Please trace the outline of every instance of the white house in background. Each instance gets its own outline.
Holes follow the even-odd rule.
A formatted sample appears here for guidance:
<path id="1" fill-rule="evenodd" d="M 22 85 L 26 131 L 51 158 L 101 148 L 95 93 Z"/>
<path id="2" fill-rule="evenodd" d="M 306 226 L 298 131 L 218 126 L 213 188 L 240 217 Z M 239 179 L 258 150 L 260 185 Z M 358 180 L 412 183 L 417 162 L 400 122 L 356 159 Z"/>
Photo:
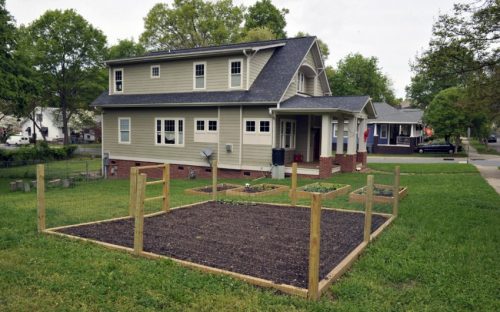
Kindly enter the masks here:
<path id="1" fill-rule="evenodd" d="M 39 129 L 43 132 L 47 140 L 47 141 L 51 141 L 60 140 L 64 138 L 62 127 L 57 120 L 57 116 L 59 112 L 59 108 L 49 107 L 36 107 L 34 113 L 36 122 L 39 128 L 34 125 L 33 121 L 27 118 L 21 121 L 21 127 L 22 135 L 32 137 L 34 131 L 35 131 L 37 139 L 42 139 L 42 134 Z"/>

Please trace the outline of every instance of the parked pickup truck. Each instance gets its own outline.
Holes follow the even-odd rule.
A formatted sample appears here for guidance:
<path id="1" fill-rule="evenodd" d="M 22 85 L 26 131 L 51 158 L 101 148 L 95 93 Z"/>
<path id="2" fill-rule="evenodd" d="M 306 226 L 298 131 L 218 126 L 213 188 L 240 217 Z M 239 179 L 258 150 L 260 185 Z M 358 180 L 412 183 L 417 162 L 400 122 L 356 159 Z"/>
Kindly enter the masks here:
<path id="1" fill-rule="evenodd" d="M 29 138 L 25 136 L 19 135 L 12 135 L 6 140 L 7 145 L 28 145 L 30 142 Z"/>

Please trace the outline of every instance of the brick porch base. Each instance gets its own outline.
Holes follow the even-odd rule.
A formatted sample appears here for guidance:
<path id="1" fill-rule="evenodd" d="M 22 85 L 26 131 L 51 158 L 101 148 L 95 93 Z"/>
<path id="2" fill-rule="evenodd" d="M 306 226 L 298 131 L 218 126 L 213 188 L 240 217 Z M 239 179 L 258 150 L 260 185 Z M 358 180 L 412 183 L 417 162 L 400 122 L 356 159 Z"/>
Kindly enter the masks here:
<path id="1" fill-rule="evenodd" d="M 356 162 L 362 164 L 362 169 L 365 169 L 367 166 L 367 152 L 357 152 L 356 158 Z"/>
<path id="2" fill-rule="evenodd" d="M 319 164 L 319 178 L 321 179 L 328 178 L 332 176 L 333 160 L 333 158 L 331 157 L 320 157 Z"/>
<path id="3" fill-rule="evenodd" d="M 341 155 L 343 156 L 338 159 L 340 160 L 341 172 L 354 172 L 356 169 L 356 165 L 357 155 Z"/>

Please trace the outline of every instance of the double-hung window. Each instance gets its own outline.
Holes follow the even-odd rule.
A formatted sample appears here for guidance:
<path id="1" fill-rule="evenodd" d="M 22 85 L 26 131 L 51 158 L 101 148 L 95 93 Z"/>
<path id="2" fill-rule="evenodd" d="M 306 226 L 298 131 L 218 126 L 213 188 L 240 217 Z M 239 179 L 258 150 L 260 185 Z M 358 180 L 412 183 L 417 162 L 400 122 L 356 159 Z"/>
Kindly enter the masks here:
<path id="1" fill-rule="evenodd" d="M 151 77 L 152 79 L 156 78 L 160 78 L 160 65 L 152 65 L 151 68 Z"/>
<path id="2" fill-rule="evenodd" d="M 118 139 L 119 143 L 124 144 L 130 144 L 131 142 L 130 134 L 131 132 L 131 119 L 128 117 L 121 117 L 119 118 L 118 119 Z"/>
<path id="3" fill-rule="evenodd" d="M 117 92 L 123 92 L 123 69 L 115 69 L 114 72 L 114 91 Z"/>
<path id="4" fill-rule="evenodd" d="M 301 93 L 304 93 L 305 91 L 305 77 L 303 73 L 301 72 L 299 72 L 298 76 L 297 91 Z"/>
<path id="5" fill-rule="evenodd" d="M 184 118 L 155 118 L 155 131 L 156 129 L 155 137 L 155 141 L 156 145 L 179 146 L 184 146 Z"/>
<path id="6" fill-rule="evenodd" d="M 230 88 L 240 88 L 242 85 L 242 60 L 238 59 L 239 60 L 230 60 L 229 63 L 229 76 Z"/>
<path id="7" fill-rule="evenodd" d="M 296 124 L 295 120 L 281 120 L 280 125 L 280 145 L 282 148 L 289 149 L 294 149 L 295 147 L 296 135 Z"/>
<path id="8" fill-rule="evenodd" d="M 193 67 L 194 73 L 194 89 L 205 89 L 206 87 L 206 62 L 197 62 L 199 63 L 194 63 Z"/>
<path id="9" fill-rule="evenodd" d="M 387 124 L 382 124 L 380 130 L 380 137 L 385 139 L 386 137 L 387 139 Z"/>

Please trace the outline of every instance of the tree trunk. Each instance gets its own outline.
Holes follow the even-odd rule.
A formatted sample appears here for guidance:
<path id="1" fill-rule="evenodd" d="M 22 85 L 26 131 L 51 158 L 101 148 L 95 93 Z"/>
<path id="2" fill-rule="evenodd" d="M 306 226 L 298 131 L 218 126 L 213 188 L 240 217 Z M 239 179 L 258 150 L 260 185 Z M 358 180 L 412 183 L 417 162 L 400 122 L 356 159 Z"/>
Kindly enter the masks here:
<path id="1" fill-rule="evenodd" d="M 455 139 L 455 149 L 454 147 L 455 151 L 453 152 L 457 153 L 458 151 L 459 146 L 460 142 L 460 136 L 456 136 Z"/>
<path id="2" fill-rule="evenodd" d="M 61 94 L 61 107 L 62 117 L 63 127 L 62 127 L 64 138 L 64 142 L 63 140 L 64 145 L 68 145 L 69 144 L 68 127 L 68 123 L 67 104 L 66 97 L 64 92 L 62 93 Z"/>

